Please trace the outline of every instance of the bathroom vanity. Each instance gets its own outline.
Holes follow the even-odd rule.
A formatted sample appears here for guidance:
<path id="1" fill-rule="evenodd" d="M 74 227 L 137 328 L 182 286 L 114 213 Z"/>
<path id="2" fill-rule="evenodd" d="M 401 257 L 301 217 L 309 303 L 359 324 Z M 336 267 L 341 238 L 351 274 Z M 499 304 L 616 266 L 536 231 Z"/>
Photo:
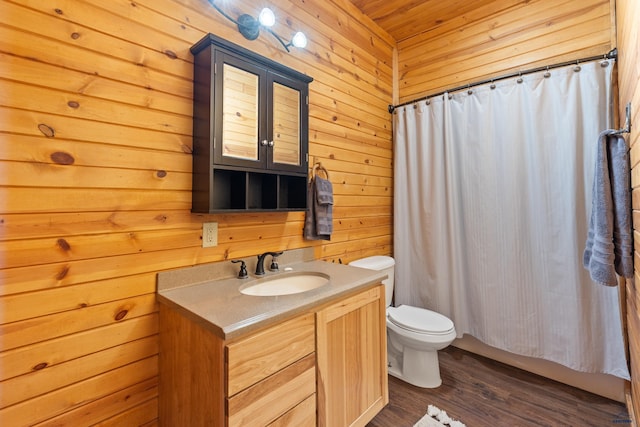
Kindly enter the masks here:
<path id="1" fill-rule="evenodd" d="M 385 297 L 381 281 L 386 277 L 384 273 L 318 261 L 291 264 L 292 272 L 270 273 L 263 279 L 206 279 L 185 269 L 184 278 L 174 271 L 164 278 L 159 273 L 160 329 L 160 383 L 159 412 L 161 425 L 218 426 L 364 426 L 388 403 L 386 358 Z M 327 276 L 328 283 L 314 289 L 289 295 L 257 296 L 243 294 L 242 290 L 270 280 L 308 274 Z M 187 285 L 190 277 L 197 281 Z M 197 265 L 200 272 L 206 267 Z"/>

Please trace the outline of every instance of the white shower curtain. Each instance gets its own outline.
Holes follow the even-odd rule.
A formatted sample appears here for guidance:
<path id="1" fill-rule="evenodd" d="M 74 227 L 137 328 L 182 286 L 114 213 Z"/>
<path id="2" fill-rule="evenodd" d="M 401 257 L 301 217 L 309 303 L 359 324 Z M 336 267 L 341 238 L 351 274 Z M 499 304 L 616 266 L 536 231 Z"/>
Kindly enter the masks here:
<path id="1" fill-rule="evenodd" d="M 453 320 L 459 337 L 467 333 L 492 346 L 518 354 L 550 360 L 579 371 L 606 373 L 628 380 L 617 289 L 594 284 L 581 264 L 589 217 L 596 142 L 599 133 L 610 126 L 613 61 L 580 63 L 581 71 L 566 67 L 528 75 L 478 87 L 469 94 L 466 90 L 397 108 L 394 117 L 394 245 L 396 264 L 395 305 L 407 304 L 439 311 Z"/>

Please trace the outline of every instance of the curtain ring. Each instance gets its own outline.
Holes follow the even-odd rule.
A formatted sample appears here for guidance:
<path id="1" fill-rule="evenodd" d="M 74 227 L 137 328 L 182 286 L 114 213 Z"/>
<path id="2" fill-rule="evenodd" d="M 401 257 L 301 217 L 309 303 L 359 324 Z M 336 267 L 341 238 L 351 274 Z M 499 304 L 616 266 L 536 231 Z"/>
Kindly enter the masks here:
<path id="1" fill-rule="evenodd" d="M 546 69 L 546 71 L 543 76 L 544 78 L 548 78 L 552 75 L 551 74 L 549 70 L 549 66 L 547 66 Z"/>
<path id="2" fill-rule="evenodd" d="M 470 95 L 474 94 L 473 93 L 473 91 L 470 87 L 470 84 L 468 84 L 467 87 L 468 91 L 467 89 L 467 94 Z"/>
<path id="3" fill-rule="evenodd" d="M 491 82 L 490 89 L 492 90 L 496 89 L 496 85 L 493 81 L 492 79 Z"/>
<path id="4" fill-rule="evenodd" d="M 520 71 L 519 73 L 519 78 L 516 80 L 518 84 L 524 83 L 523 82 L 522 74 Z"/>
<path id="5" fill-rule="evenodd" d="M 576 66 L 574 67 L 574 71 L 577 72 L 581 71 L 581 66 L 579 64 L 579 60 L 576 60 Z"/>
<path id="6" fill-rule="evenodd" d="M 607 56 L 605 53 L 603 56 L 603 60 L 600 64 L 600 65 L 602 68 L 606 68 L 609 64 L 609 61 L 607 60 Z"/>

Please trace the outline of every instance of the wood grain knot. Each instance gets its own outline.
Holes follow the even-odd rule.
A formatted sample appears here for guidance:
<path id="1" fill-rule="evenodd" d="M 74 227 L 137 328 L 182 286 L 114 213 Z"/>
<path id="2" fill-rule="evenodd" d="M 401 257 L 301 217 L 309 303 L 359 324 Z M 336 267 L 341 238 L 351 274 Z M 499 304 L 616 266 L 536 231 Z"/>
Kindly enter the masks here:
<path id="1" fill-rule="evenodd" d="M 38 128 L 45 136 L 50 138 L 55 136 L 55 130 L 51 127 L 45 124 L 38 124 Z"/>
<path id="2" fill-rule="evenodd" d="M 193 152 L 193 148 L 187 145 L 183 144 L 181 147 L 183 152 L 188 154 L 192 154 Z"/>
<path id="3" fill-rule="evenodd" d="M 159 170 L 156 172 L 156 176 L 159 178 L 163 178 L 167 176 L 167 172 L 164 170 Z"/>
<path id="4" fill-rule="evenodd" d="M 62 165 L 72 165 L 75 161 L 74 157 L 70 154 L 65 152 L 55 152 L 50 155 L 51 159 L 54 163 Z"/>
<path id="5" fill-rule="evenodd" d="M 59 281 L 66 277 L 70 270 L 70 266 L 69 265 L 65 265 L 57 274 L 55 278 Z"/>
<path id="6" fill-rule="evenodd" d="M 53 10 L 56 11 L 54 12 L 60 15 L 64 14 L 63 13 L 63 11 L 61 9 L 57 8 Z"/>
<path id="7" fill-rule="evenodd" d="M 116 314 L 115 319 L 116 321 L 120 321 L 121 320 L 128 314 L 128 310 L 124 309 L 126 310 L 122 310 Z"/>
<path id="8" fill-rule="evenodd" d="M 79 108 L 80 104 L 76 101 L 69 101 L 68 104 L 68 106 L 75 109 Z"/>
<path id="9" fill-rule="evenodd" d="M 74 32 L 71 34 L 71 38 L 75 40 L 78 40 L 76 39 L 80 38 L 80 34 L 76 32 Z"/>
<path id="10" fill-rule="evenodd" d="M 32 369 L 35 371 L 41 370 L 47 367 L 48 365 L 48 363 L 46 362 L 41 362 L 33 367 Z"/>
<path id="11" fill-rule="evenodd" d="M 156 220 L 163 223 L 167 221 L 168 217 L 166 215 L 160 214 L 156 216 L 155 219 Z"/>
<path id="12" fill-rule="evenodd" d="M 168 49 L 164 51 L 164 54 L 171 59 L 177 59 L 177 54 L 174 52 Z"/>
<path id="13" fill-rule="evenodd" d="M 64 239 L 58 239 L 57 242 L 57 246 L 63 250 L 65 251 L 69 251 L 71 248 L 70 244 Z"/>

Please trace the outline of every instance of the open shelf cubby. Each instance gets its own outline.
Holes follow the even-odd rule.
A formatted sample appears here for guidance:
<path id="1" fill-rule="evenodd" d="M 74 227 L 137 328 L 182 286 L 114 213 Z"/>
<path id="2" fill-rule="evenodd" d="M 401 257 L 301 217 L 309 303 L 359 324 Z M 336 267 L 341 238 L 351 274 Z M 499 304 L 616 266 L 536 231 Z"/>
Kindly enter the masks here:
<path id="1" fill-rule="evenodd" d="M 306 209 L 307 176 L 257 172 L 225 168 L 212 168 L 210 187 L 204 194 L 209 193 L 209 198 L 205 197 L 198 199 L 202 205 L 196 205 L 194 200 L 193 211 L 214 213 L 219 212 L 265 211 L 298 211 Z"/>

